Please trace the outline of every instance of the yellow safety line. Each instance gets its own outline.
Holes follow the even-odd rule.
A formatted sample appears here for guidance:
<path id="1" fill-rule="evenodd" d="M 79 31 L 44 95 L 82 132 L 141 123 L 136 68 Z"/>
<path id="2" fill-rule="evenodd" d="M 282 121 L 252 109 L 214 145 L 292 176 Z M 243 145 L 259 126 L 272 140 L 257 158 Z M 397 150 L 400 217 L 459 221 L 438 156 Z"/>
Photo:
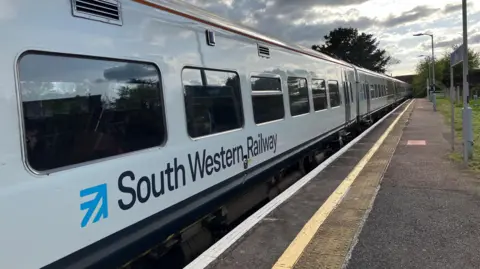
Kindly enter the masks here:
<path id="1" fill-rule="evenodd" d="M 412 100 L 407 106 L 376 142 L 367 153 L 323 204 L 313 216 L 305 225 L 296 237 L 271 269 L 292 269 L 300 257 L 302 253 L 317 231 L 329 215 L 342 200 L 352 184 L 362 170 L 381 145 L 385 139 L 408 108 L 413 102 Z"/>

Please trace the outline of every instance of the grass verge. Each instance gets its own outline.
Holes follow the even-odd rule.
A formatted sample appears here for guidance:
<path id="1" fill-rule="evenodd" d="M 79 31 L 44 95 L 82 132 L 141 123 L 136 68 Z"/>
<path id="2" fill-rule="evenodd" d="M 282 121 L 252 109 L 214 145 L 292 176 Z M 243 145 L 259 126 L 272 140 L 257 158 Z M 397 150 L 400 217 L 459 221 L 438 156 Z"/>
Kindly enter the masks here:
<path id="1" fill-rule="evenodd" d="M 472 124 L 474 140 L 473 153 L 473 157 L 469 163 L 469 167 L 476 172 L 480 172 L 480 144 L 475 143 L 480 137 L 480 100 L 470 101 L 470 105 L 472 109 Z M 457 143 L 463 141 L 462 130 L 462 103 L 460 103 L 455 105 L 455 117 L 454 121 L 455 135 L 455 139 Z M 437 98 L 437 109 L 443 116 L 448 125 L 452 124 L 451 123 L 451 109 L 450 100 L 445 98 Z M 459 162 L 463 162 L 463 157 L 462 153 L 463 147 L 456 146 L 456 149 L 454 153 L 450 154 L 451 159 Z"/>

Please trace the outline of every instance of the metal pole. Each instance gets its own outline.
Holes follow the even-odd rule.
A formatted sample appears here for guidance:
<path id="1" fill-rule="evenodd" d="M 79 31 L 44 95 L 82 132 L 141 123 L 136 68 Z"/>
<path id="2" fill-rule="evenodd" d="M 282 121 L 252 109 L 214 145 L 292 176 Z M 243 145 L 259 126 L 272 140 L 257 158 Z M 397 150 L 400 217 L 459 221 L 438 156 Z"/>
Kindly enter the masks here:
<path id="1" fill-rule="evenodd" d="M 455 136 L 454 132 L 455 130 L 454 126 L 455 114 L 455 98 L 454 81 L 453 72 L 454 70 L 452 65 L 450 68 L 450 90 L 451 110 L 451 148 L 452 152 L 454 152 L 454 148 Z"/>
<path id="2" fill-rule="evenodd" d="M 468 72 L 468 64 L 469 60 L 468 53 L 467 14 L 467 7 L 466 0 L 462 0 L 462 9 L 463 31 L 463 105 L 463 122 L 464 162 L 467 163 L 469 158 L 472 154 L 471 150 L 473 141 L 472 124 L 471 119 L 472 113 L 471 109 L 468 104 L 469 87 L 467 78 Z"/>
<path id="3" fill-rule="evenodd" d="M 433 110 L 436 111 L 436 97 L 435 90 L 436 92 L 435 85 L 435 64 L 434 47 L 433 34 L 429 36 L 431 36 L 432 54 L 432 90 L 433 90 L 432 94 Z"/>

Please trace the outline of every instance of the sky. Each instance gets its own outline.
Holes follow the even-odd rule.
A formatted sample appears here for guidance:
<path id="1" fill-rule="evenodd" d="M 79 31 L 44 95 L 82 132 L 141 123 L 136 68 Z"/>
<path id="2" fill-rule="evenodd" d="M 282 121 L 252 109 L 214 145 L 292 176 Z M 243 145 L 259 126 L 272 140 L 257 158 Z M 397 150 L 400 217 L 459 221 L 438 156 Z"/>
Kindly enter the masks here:
<path id="1" fill-rule="evenodd" d="M 352 27 L 357 28 L 362 32 L 374 35 L 380 42 L 379 46 L 384 49 L 391 55 L 400 60 L 399 64 L 391 66 L 386 72 L 395 76 L 415 73 L 415 67 L 420 59 L 418 55 L 431 55 L 431 40 L 429 36 L 413 37 L 417 33 L 429 33 L 434 35 L 435 49 L 435 58 L 439 57 L 447 51 L 454 45 L 462 43 L 462 19 L 461 0 L 183 0 L 218 15 L 253 28 L 260 32 L 282 40 L 310 47 L 315 44 L 323 44 L 325 35 L 337 27 Z M 468 21 L 469 47 L 480 52 L 480 2 L 473 4 L 479 0 L 467 0 L 468 9 Z"/>

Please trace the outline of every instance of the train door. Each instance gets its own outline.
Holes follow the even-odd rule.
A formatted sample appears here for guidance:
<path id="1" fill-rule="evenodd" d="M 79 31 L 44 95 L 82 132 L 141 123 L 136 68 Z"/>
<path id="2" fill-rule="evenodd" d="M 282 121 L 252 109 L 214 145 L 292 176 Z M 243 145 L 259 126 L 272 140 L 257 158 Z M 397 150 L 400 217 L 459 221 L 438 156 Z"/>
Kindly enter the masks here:
<path id="1" fill-rule="evenodd" d="M 358 93 L 354 87 L 355 83 L 355 76 L 353 70 L 349 70 L 347 73 L 347 83 L 349 91 L 350 103 L 350 120 L 354 120 L 356 119 L 358 107 L 357 102 Z"/>
<path id="2" fill-rule="evenodd" d="M 348 123 L 350 122 L 351 118 L 351 101 L 350 91 L 348 86 L 347 75 L 347 74 L 344 70 L 343 75 L 343 83 L 342 83 L 344 91 L 343 90 L 344 94 L 345 112 L 345 122 Z"/>
<path id="3" fill-rule="evenodd" d="M 367 80 L 366 82 L 365 80 L 364 87 L 367 103 L 367 113 L 370 113 L 371 111 L 371 95 L 370 86 Z"/>
<path id="4" fill-rule="evenodd" d="M 362 85 L 361 85 L 359 77 L 358 72 L 355 68 L 353 73 L 354 77 L 354 84 L 355 100 L 354 98 L 356 105 L 356 114 L 355 116 L 358 123 L 360 120 L 360 118 L 359 118 L 361 114 L 360 108 L 361 106 L 360 101 L 360 97 L 362 90 Z"/>

